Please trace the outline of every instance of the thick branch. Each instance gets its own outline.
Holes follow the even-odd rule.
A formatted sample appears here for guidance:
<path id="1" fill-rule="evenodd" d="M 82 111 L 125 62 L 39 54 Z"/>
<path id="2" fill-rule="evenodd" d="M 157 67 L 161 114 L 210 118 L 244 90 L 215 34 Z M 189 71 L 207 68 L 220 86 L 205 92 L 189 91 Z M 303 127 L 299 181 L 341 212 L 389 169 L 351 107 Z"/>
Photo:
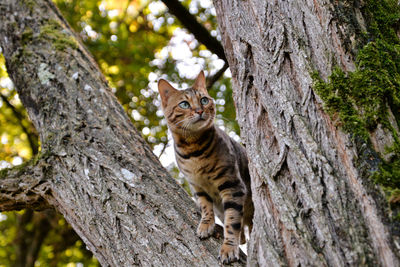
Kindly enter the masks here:
<path id="1" fill-rule="evenodd" d="M 169 12 L 176 16 L 183 25 L 186 28 L 194 35 L 197 40 L 207 47 L 207 49 L 216 54 L 219 58 L 223 60 L 227 63 L 227 60 L 225 56 L 224 50 L 221 44 L 215 37 L 211 36 L 210 32 L 201 24 L 197 21 L 196 17 L 191 14 L 178 0 L 162 0 L 169 10 Z"/>
<path id="2" fill-rule="evenodd" d="M 0 176 L 0 211 L 20 210 L 26 208 L 31 208 L 37 210 L 49 208 L 51 207 L 43 197 L 48 189 L 48 185 L 42 171 L 43 162 L 40 162 L 35 165 L 26 164 L 25 166 L 19 166 L 9 169 L 5 169 L 1 170 Z"/>
<path id="3" fill-rule="evenodd" d="M 22 102 L 40 135 L 43 151 L 52 155 L 51 160 L 45 161 L 52 165 L 45 167 L 46 183 L 37 178 L 37 184 L 49 190 L 40 194 L 64 216 L 103 266 L 163 265 L 186 266 L 217 266 L 218 254 L 222 241 L 212 238 L 202 241 L 196 236 L 196 228 L 200 218 L 195 204 L 162 166 L 147 144 L 131 123 L 124 110 L 113 95 L 97 66 L 81 45 L 74 40 L 74 35 L 50 0 L 24 1 L 7 0 L 0 2 L 0 17 L 4 18 L 0 26 L 0 39 L 10 76 L 15 83 Z M 7 192 L 18 191 L 21 186 L 11 185 Z"/>

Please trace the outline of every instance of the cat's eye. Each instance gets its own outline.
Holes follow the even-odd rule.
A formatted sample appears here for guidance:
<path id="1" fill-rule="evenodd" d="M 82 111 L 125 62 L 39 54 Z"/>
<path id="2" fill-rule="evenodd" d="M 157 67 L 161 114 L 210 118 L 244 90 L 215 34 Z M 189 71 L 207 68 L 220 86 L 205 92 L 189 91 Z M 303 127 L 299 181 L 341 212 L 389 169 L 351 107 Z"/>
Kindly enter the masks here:
<path id="1" fill-rule="evenodd" d="M 183 101 L 179 103 L 179 107 L 183 108 L 181 109 L 186 109 L 190 107 L 190 105 L 187 101 Z"/>
<path id="2" fill-rule="evenodd" d="M 203 105 L 207 105 L 209 103 L 209 99 L 206 97 L 204 97 L 200 99 L 200 103 Z"/>

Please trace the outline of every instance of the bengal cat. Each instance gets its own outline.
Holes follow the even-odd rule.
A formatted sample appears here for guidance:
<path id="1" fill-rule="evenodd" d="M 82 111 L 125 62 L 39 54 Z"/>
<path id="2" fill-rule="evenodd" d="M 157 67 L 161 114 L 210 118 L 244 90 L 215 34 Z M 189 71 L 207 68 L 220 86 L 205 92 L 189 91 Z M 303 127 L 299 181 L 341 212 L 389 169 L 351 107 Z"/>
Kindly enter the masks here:
<path id="1" fill-rule="evenodd" d="M 254 208 L 251 198 L 250 178 L 248 168 L 248 163 L 244 148 L 232 139 L 223 131 L 214 125 L 216 109 L 214 101 L 209 95 L 206 88 L 206 80 L 202 70 L 197 77 L 192 87 L 184 90 L 177 90 L 165 80 L 161 79 L 158 83 L 158 88 L 162 102 L 162 108 L 174 141 L 175 155 L 178 166 L 187 179 L 201 209 L 201 219 L 196 234 L 202 239 L 212 235 L 215 227 L 214 212 L 224 223 L 224 241 L 220 251 L 219 257 L 222 263 L 227 264 L 239 260 L 239 243 L 245 243 L 244 232 L 244 225 L 248 226 L 251 232 Z"/>

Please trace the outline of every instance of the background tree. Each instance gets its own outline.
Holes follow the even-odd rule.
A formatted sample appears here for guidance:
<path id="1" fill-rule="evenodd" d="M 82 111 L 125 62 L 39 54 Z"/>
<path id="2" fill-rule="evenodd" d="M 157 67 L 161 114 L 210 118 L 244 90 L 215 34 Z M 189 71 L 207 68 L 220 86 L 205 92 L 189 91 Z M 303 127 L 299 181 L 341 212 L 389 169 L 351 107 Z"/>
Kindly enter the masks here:
<path id="1" fill-rule="evenodd" d="M 398 166 L 399 158 L 399 113 L 400 65 L 399 26 L 400 10 L 397 1 L 266 1 L 223 1 L 214 1 L 225 50 L 232 73 L 232 81 L 241 135 L 249 155 L 255 211 L 254 226 L 249 246 L 248 264 L 266 266 L 288 265 L 293 266 L 399 266 L 398 200 L 399 186 Z M 384 199 L 383 189 L 390 204 Z"/>

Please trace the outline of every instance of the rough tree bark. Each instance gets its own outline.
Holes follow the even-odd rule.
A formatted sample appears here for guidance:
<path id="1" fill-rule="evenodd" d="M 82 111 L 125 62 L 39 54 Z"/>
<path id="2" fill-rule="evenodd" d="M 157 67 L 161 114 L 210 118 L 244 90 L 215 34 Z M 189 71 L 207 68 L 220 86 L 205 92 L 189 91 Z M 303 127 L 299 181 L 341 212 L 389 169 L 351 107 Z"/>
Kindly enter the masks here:
<path id="1" fill-rule="evenodd" d="M 69 27 L 50 0 L 27 1 L 23 0 L 5 0 L 0 2 L 0 43 L 5 57 L 8 71 L 17 88 L 20 98 L 39 134 L 42 146 L 39 156 L 24 166 L 1 172 L 0 187 L 0 211 L 27 208 L 41 209 L 53 207 L 62 213 L 103 266 L 131 266 L 135 265 L 152 266 L 214 266 L 218 264 L 217 258 L 221 241 L 213 238 L 201 242 L 195 235 L 199 214 L 193 202 L 180 186 L 168 174 L 134 127 L 113 95 L 94 61 L 75 38 Z"/>
<path id="2" fill-rule="evenodd" d="M 275 266 L 281 265 L 298 266 L 359 266 L 364 265 L 399 266 L 398 236 L 392 236 L 388 225 L 380 191 L 367 179 L 369 171 L 377 167 L 376 153 L 363 144 L 351 140 L 348 135 L 339 130 L 324 111 L 321 99 L 312 90 L 311 72 L 317 70 L 325 79 L 336 64 L 346 71 L 354 70 L 354 46 L 358 38 L 354 29 L 365 30 L 365 20 L 361 11 L 362 2 L 356 1 L 326 1 L 322 0 L 306 1 L 214 0 L 226 55 L 232 72 L 233 90 L 242 137 L 249 155 L 255 213 L 254 226 L 249 247 L 248 266 Z"/>

